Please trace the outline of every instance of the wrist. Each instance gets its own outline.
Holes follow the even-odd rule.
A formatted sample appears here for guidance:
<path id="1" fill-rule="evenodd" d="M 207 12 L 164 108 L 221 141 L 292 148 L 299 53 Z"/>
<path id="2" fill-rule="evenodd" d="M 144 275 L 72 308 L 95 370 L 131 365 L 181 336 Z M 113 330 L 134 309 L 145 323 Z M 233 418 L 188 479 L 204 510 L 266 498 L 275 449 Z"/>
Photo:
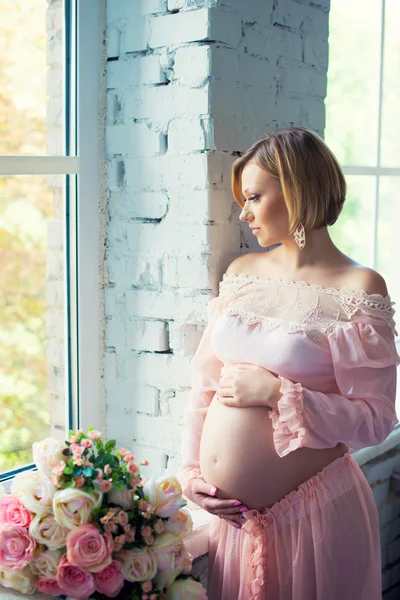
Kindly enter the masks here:
<path id="1" fill-rule="evenodd" d="M 271 387 L 269 396 L 266 402 L 266 405 L 270 408 L 276 410 L 278 410 L 278 403 L 282 396 L 282 395 L 280 391 L 281 385 L 281 380 L 277 377 L 276 376 L 274 383 Z"/>

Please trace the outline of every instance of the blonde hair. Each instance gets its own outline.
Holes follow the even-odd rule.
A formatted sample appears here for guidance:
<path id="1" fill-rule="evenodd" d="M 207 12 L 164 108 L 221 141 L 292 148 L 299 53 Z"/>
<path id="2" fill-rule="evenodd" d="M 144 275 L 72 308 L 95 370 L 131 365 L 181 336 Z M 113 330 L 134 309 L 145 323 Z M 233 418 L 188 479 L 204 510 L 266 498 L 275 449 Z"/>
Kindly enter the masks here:
<path id="1" fill-rule="evenodd" d="M 338 218 L 346 198 L 346 182 L 338 161 L 322 139 L 315 133 L 305 128 L 293 127 L 272 131 L 264 138 L 258 141 L 234 162 L 232 169 L 232 190 L 236 201 L 242 208 L 245 202 L 242 191 L 241 176 L 247 162 L 253 162 L 272 176 L 280 180 L 283 194 L 289 213 L 289 234 L 293 233 L 301 221 L 306 231 L 334 224 Z"/>

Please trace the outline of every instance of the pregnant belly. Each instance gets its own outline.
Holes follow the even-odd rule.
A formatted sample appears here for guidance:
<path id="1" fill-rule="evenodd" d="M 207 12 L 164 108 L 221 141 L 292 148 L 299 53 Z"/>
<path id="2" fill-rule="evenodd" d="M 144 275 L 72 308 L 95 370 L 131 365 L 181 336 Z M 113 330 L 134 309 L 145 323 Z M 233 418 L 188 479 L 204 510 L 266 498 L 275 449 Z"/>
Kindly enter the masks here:
<path id="1" fill-rule="evenodd" d="M 346 448 L 344 444 L 338 444 L 335 448 L 321 449 L 301 448 L 281 458 L 277 454 L 274 446 L 272 422 L 268 415 L 270 409 L 262 407 L 239 408 L 226 406 L 220 403 L 215 396 L 208 410 L 203 427 L 200 448 L 200 468 L 205 481 L 219 488 L 218 497 L 241 500 L 249 509 L 261 510 L 271 506 L 299 485 L 320 471 L 331 462 L 345 453 Z"/>

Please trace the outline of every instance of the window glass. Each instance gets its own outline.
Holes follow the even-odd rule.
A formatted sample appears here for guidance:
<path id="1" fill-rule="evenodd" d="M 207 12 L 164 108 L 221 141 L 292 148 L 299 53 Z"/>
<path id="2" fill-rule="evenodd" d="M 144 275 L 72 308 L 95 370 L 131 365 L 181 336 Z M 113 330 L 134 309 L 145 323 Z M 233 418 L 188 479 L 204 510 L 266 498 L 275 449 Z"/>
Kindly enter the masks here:
<path id="1" fill-rule="evenodd" d="M 381 164 L 385 167 L 400 167 L 400 146 L 399 123 L 400 90 L 400 4 L 397 0 L 386 0 L 385 7 L 385 37 L 383 78 L 382 123 Z"/>

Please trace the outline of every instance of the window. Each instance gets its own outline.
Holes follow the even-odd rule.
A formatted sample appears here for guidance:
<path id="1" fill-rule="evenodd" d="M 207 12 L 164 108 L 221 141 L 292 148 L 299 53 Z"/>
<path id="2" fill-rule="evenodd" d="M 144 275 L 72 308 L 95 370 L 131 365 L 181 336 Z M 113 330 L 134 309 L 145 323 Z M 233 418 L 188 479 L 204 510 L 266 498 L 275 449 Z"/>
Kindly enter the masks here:
<path id="1" fill-rule="evenodd" d="M 101 21 L 96 0 L 79 3 L 74 0 L 27 0 L 19 4 L 9 0 L 0 0 L 2 19 L 0 26 L 0 133 L 0 294 L 0 479 L 9 479 L 20 470 L 32 466 L 31 445 L 35 441 L 51 435 L 64 439 L 66 430 L 91 423 L 100 428 L 99 394 L 100 372 L 99 348 L 98 219 L 98 115 L 97 111 Z M 80 381 L 79 373 L 85 371 L 90 381 Z M 81 131 L 80 122 L 85 122 L 84 136 Z"/>
<path id="2" fill-rule="evenodd" d="M 326 105 L 326 121 L 325 140 L 337 157 L 342 166 L 348 185 L 347 199 L 340 219 L 331 229 L 332 238 L 342 250 L 356 260 L 379 271 L 386 280 L 391 297 L 397 306 L 397 317 L 400 315 L 400 246 L 398 231 L 400 219 L 400 204 L 398 194 L 400 183 L 400 139 L 398 135 L 400 124 L 400 84 L 398 76 L 400 69 L 400 4 L 395 0 L 375 0 L 366 7 L 364 0 L 331 0 L 330 20 L 328 86 Z M 400 392 L 398 398 L 398 414 L 400 419 Z"/>

